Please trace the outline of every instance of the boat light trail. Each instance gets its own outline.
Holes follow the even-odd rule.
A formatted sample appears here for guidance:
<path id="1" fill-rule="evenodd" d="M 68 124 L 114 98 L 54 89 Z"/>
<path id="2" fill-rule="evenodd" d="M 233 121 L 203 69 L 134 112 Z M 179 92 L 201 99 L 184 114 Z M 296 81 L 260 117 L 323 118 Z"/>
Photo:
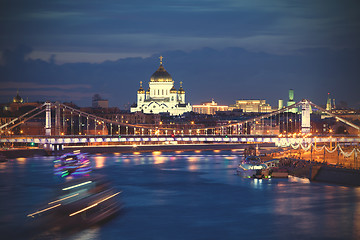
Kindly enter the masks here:
<path id="1" fill-rule="evenodd" d="M 77 195 L 79 195 L 79 193 L 77 193 L 72 195 L 71 195 L 57 200 L 52 202 L 48 203 L 49 205 L 63 200 L 68 199 Z"/>
<path id="2" fill-rule="evenodd" d="M 119 194 L 120 193 L 122 192 L 118 192 L 102 200 L 100 200 L 100 201 L 85 208 L 71 214 L 68 216 L 73 216 L 77 214 L 85 211 L 91 208 L 96 206 L 100 203 L 105 201 Z"/>
<path id="3" fill-rule="evenodd" d="M 87 184 L 92 183 L 92 181 L 89 181 L 79 184 L 69 187 L 61 189 L 65 191 L 66 190 L 72 189 L 77 187 L 82 186 Z"/>
<path id="4" fill-rule="evenodd" d="M 43 212 L 44 212 L 51 209 L 55 208 L 61 205 L 62 204 L 57 204 L 57 205 L 44 209 L 31 214 L 27 215 L 28 217 L 32 217 L 37 214 Z"/>

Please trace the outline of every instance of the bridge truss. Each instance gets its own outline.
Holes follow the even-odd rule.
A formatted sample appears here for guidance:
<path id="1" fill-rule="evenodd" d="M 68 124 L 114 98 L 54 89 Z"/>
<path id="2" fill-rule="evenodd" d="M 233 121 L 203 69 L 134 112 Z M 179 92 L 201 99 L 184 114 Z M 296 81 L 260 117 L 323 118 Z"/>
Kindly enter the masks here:
<path id="1" fill-rule="evenodd" d="M 315 133 L 311 133 L 310 108 L 319 111 L 323 114 L 343 123 L 352 128 L 357 132 L 356 136 L 334 136 L 331 141 L 344 142 L 348 141 L 353 142 L 359 142 L 360 127 L 320 107 L 308 100 L 305 99 L 292 105 L 269 113 L 235 122 L 233 121 L 219 123 L 215 126 L 209 127 L 200 127 L 195 124 L 184 124 L 180 126 L 173 127 L 150 124 L 133 124 L 122 122 L 118 119 L 109 119 L 84 112 L 77 109 L 58 102 L 53 103 L 47 102 L 20 116 L 0 126 L 0 142 L 27 142 L 48 143 L 59 144 L 64 143 L 111 142 L 164 141 L 223 142 L 275 142 L 280 146 L 284 145 L 297 144 L 301 142 L 307 142 L 306 138 L 313 136 L 312 142 L 316 141 Z M 26 136 L 16 133 L 15 129 L 29 121 L 33 121 L 35 119 L 43 126 L 43 132 L 35 136 L 27 135 Z M 328 133 L 317 139 L 317 141 L 326 139 L 333 134 L 330 129 Z M 292 110 L 300 108 L 302 113 Z"/>

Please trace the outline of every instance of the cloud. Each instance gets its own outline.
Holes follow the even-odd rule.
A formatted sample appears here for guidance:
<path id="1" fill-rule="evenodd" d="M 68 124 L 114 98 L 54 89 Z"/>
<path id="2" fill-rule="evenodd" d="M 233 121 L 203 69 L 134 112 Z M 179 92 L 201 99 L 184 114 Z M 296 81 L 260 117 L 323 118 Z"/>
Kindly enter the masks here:
<path id="1" fill-rule="evenodd" d="M 37 57 L 47 61 L 51 54 L 58 54 L 57 62 L 100 62 L 106 60 L 114 60 L 116 56 L 122 58 L 138 56 L 145 57 L 157 52 L 178 50 L 189 51 L 200 48 L 207 47 L 219 49 L 230 47 L 239 47 L 247 49 L 280 54 L 305 48 L 317 47 L 340 48 L 358 48 L 360 40 L 359 27 L 360 17 L 358 13 L 359 1 L 335 1 L 327 0 L 299 2 L 275 0 L 270 3 L 266 0 L 240 1 L 231 0 L 223 1 L 206 0 L 202 1 L 171 1 L 167 0 L 147 1 L 143 0 L 131 1 L 82 1 L 56 0 L 44 2 L 19 0 L 14 3 L 9 2 L 1 11 L 0 28 L 0 50 L 21 43 L 26 43 L 34 48 L 32 59 Z"/>
<path id="2" fill-rule="evenodd" d="M 90 89 L 92 85 L 84 84 L 66 84 L 62 85 L 48 84 L 40 84 L 33 82 L 2 82 L 0 85 L 0 89 L 19 89 L 23 90 L 32 89 L 60 89 L 64 90 L 79 89 Z"/>
<path id="3" fill-rule="evenodd" d="M 356 51 L 352 49 L 334 50 L 326 48 L 313 48 L 301 49 L 296 52 L 282 55 L 248 50 L 236 47 L 220 49 L 204 48 L 191 51 L 163 51 L 145 58 L 138 57 L 121 59 L 99 63 L 71 63 L 59 65 L 45 61 L 29 59 L 24 62 L 20 70 L 15 66 L 0 66 L 0 80 L 9 79 L 1 83 L 0 102 L 6 102 L 8 98 L 16 95 L 16 90 L 20 89 L 20 95 L 24 98 L 29 97 L 29 101 L 48 100 L 74 101 L 81 106 L 89 106 L 92 94 L 98 93 L 109 99 L 110 106 L 121 106 L 125 103 L 133 103 L 136 99 L 136 91 L 139 86 L 139 81 L 143 81 L 144 88 L 148 88 L 148 82 L 151 75 L 158 67 L 160 54 L 164 56 L 164 65 L 175 81 L 175 87 L 179 88 L 179 82 L 183 81 L 187 101 L 196 104 L 213 98 L 221 104 L 232 104 L 238 99 L 265 99 L 273 105 L 277 104 L 277 99 L 287 99 L 287 91 L 291 88 L 295 90 L 296 99 L 307 98 L 320 105 L 326 101 L 328 91 L 338 101 L 343 100 L 355 105 L 359 100 L 356 87 L 360 70 L 360 50 Z M 249 39 L 249 43 L 256 39 Z"/>
<path id="4" fill-rule="evenodd" d="M 99 92 L 95 92 L 68 91 L 54 90 L 23 90 L 18 93 L 25 101 L 33 102 L 38 101 L 42 102 L 46 101 L 75 102 L 80 103 L 88 107 L 91 103 L 92 96 Z M 15 96 L 16 96 L 16 92 L 12 91 L 4 90 L 0 90 L 0 94 L 2 97 L 4 103 L 6 100 L 9 101 Z"/>
<path id="5" fill-rule="evenodd" d="M 33 49 L 30 47 L 26 45 L 17 45 L 13 50 L 7 49 L 5 49 L 2 53 L 2 62 L 5 64 L 10 65 L 14 65 L 21 64 L 25 61 L 25 57 L 31 53 Z"/>

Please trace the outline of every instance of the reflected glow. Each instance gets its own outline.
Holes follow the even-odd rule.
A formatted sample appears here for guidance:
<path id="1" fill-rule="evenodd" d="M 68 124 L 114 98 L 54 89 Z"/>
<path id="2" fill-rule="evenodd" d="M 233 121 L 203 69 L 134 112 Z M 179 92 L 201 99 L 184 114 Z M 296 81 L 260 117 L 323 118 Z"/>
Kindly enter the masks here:
<path id="1" fill-rule="evenodd" d="M 195 153 L 201 153 L 201 150 L 196 150 Z"/>
<path id="2" fill-rule="evenodd" d="M 175 151 L 175 153 L 182 153 L 182 151 Z"/>
<path id="3" fill-rule="evenodd" d="M 133 152 L 134 155 L 140 155 L 142 153 L 138 152 Z"/>
<path id="4" fill-rule="evenodd" d="M 96 166 L 94 167 L 99 168 L 103 168 L 105 164 L 105 157 L 101 156 L 102 157 L 94 157 Z"/>
<path id="5" fill-rule="evenodd" d="M 243 151 L 245 149 L 233 149 L 230 151 L 235 152 Z"/>
<path id="6" fill-rule="evenodd" d="M 188 170 L 193 171 L 195 171 L 199 169 L 197 165 L 193 164 L 192 164 L 188 166 Z"/>
<path id="7" fill-rule="evenodd" d="M 154 164 L 162 164 L 166 162 L 164 161 L 168 158 L 167 157 L 161 156 L 154 156 Z"/>
<path id="8" fill-rule="evenodd" d="M 194 157 L 190 156 L 188 158 L 188 162 L 194 162 L 198 161 L 198 157 Z"/>
<path id="9" fill-rule="evenodd" d="M 213 152 L 217 153 L 221 152 L 221 150 L 213 150 Z"/>
<path id="10" fill-rule="evenodd" d="M 26 162 L 26 158 L 16 158 L 16 160 L 17 160 L 19 164 L 25 164 Z"/>
<path id="11" fill-rule="evenodd" d="M 117 156 L 121 155 L 121 153 L 117 152 L 115 152 L 114 155 Z"/>
<path id="12" fill-rule="evenodd" d="M 151 153 L 154 155 L 161 155 L 161 151 L 155 151 Z"/>

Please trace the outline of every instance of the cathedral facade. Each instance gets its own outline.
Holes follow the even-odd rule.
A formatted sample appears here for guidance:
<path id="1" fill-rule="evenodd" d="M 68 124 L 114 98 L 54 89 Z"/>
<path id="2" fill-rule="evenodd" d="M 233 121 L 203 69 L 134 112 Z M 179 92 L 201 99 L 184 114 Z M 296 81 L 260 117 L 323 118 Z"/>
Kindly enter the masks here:
<path id="1" fill-rule="evenodd" d="M 162 57 L 160 57 L 160 66 L 151 76 L 149 84 L 149 88 L 145 91 L 142 86 L 142 82 L 140 82 L 140 87 L 137 93 L 137 101 L 136 105 L 132 106 L 130 110 L 132 112 L 136 112 L 140 111 L 144 113 L 151 113 L 155 114 L 160 113 L 165 113 L 167 112 L 171 115 L 181 115 L 185 112 L 189 112 L 192 111 L 192 106 L 188 103 L 185 102 L 185 92 L 182 86 L 182 82 L 180 82 L 180 87 L 177 91 L 174 86 L 174 82 L 171 76 L 165 69 L 162 64 Z"/>

